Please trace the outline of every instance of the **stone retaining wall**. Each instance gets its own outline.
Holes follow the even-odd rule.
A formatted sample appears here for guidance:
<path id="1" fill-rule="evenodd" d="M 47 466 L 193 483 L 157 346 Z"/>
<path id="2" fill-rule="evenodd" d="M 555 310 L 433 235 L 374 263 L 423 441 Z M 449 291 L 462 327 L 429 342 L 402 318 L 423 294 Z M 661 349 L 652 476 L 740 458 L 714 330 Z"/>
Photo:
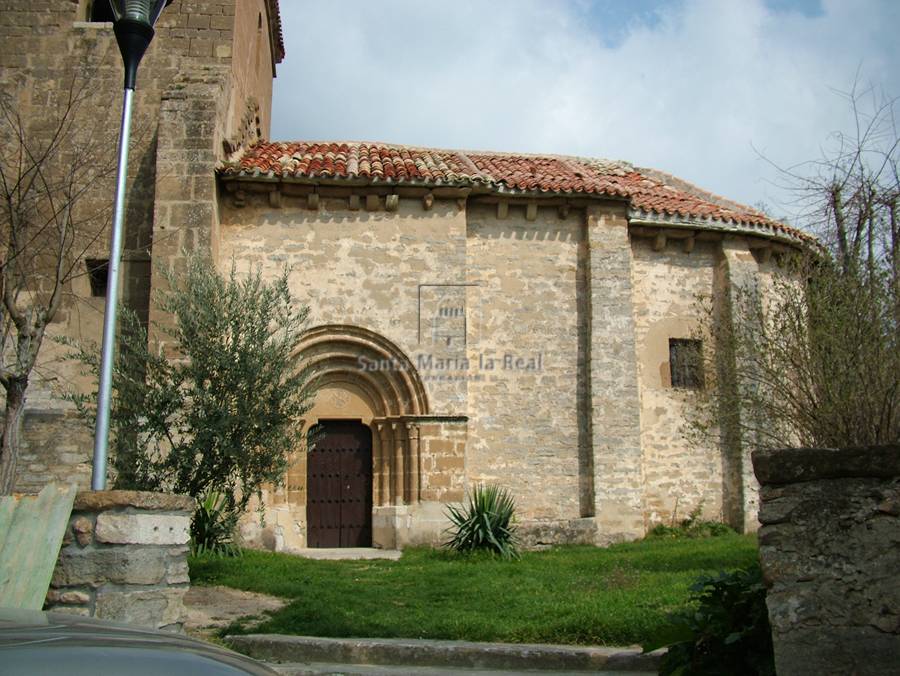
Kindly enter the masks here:
<path id="1" fill-rule="evenodd" d="M 793 449 L 753 453 L 753 463 L 761 488 L 759 544 L 763 573 L 768 589 L 767 602 L 772 628 L 777 672 L 781 676 L 796 674 L 894 674 L 900 664 L 900 445 L 860 449 Z"/>
<path id="2" fill-rule="evenodd" d="M 44 609 L 107 619 L 155 628 L 180 631 L 185 618 L 183 597 L 189 587 L 187 560 L 190 522 L 195 502 L 188 496 L 132 491 L 85 491 L 77 495 Z"/>

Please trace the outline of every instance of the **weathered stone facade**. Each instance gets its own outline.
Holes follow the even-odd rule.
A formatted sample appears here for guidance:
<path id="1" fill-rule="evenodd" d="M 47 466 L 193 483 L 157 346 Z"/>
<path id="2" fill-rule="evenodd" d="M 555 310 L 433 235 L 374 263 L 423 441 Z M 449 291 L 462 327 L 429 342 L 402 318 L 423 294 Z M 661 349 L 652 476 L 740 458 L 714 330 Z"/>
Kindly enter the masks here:
<path id="1" fill-rule="evenodd" d="M 457 152 L 449 179 L 433 159 L 405 159 L 404 175 L 422 170 L 424 179 L 377 178 L 378 158 L 352 161 L 355 173 L 312 173 L 285 149 L 277 171 L 232 171 L 269 131 L 272 74 L 281 54 L 276 1 L 272 0 L 176 0 L 166 11 L 139 77 L 138 113 L 147 130 L 133 151 L 129 285 L 133 305 L 159 325 L 169 320 L 149 306 L 151 291 L 163 283 L 148 261 L 177 267 L 187 251 L 205 251 L 224 267 L 234 260 L 240 272 L 258 267 L 271 279 L 288 266 L 290 288 L 299 303 L 310 305 L 310 328 L 298 352 L 315 371 L 321 388 L 306 423 L 358 420 L 371 432 L 371 541 L 375 547 L 441 542 L 446 504 L 460 501 L 474 482 L 499 482 L 516 496 L 524 540 L 533 545 L 568 541 L 606 543 L 640 536 L 655 524 L 701 509 L 747 530 L 755 526 L 755 489 L 745 450 L 738 446 L 696 447 L 683 440 L 680 429 L 692 404 L 692 391 L 671 387 L 669 340 L 687 338 L 696 326 L 696 294 L 726 299 L 733 284 L 759 274 L 758 253 L 800 244 L 797 234 L 658 172 L 580 158 L 516 157 L 544 176 L 603 177 L 610 187 L 585 190 L 489 181 L 471 158 Z M 79 4 L 0 1 L 0 65 L 32 82 L 59 80 L 52 54 L 111 50 L 110 26 L 84 22 Z M 241 525 L 243 541 L 279 550 L 307 547 L 309 486 L 306 451 L 299 449 L 282 486 L 264 490 L 265 527 L 253 516 Z M 76 459 L 32 413 L 31 433 L 37 435 L 22 473 L 22 486 L 34 487 L 41 472 Z M 74 302 L 56 332 L 81 339 L 98 337 L 103 299 L 91 299 L 87 281 L 72 290 Z M 119 69 L 114 50 L 103 59 L 101 85 L 117 101 Z M 692 207 L 665 209 L 640 204 L 641 192 L 653 189 Z M 33 399 L 60 383 L 79 382 L 75 373 L 58 366 L 53 382 L 34 382 Z M 482 155 L 477 161 L 501 165 L 510 157 Z M 48 363 L 59 355 L 52 345 L 45 350 Z M 103 237 L 94 256 L 103 257 Z"/>
<path id="2" fill-rule="evenodd" d="M 698 242 L 689 254 L 681 246 L 669 246 L 657 252 L 649 239 L 636 240 L 634 248 L 634 307 L 636 340 L 638 347 L 638 375 L 641 391 L 641 447 L 646 496 L 645 508 L 649 522 L 687 516 L 699 504 L 710 516 L 721 517 L 723 506 L 722 458 L 720 448 L 684 443 L 682 429 L 694 396 L 693 392 L 672 387 L 669 365 L 669 338 L 691 338 L 698 329 L 698 298 L 713 294 L 714 274 L 719 248 L 717 242 Z"/>
<path id="3" fill-rule="evenodd" d="M 80 486 L 86 486 L 90 484 L 92 439 L 90 432 L 74 411 L 57 408 L 31 408 L 24 417 L 23 426 L 24 446 L 20 453 L 17 476 L 16 491 L 28 493 L 38 493 L 47 483 L 76 483 Z"/>
<path id="4" fill-rule="evenodd" d="M 45 604 L 46 609 L 177 631 L 181 629 L 185 616 L 183 597 L 189 586 L 187 559 L 190 521 L 195 503 L 191 497 L 129 491 L 80 492 L 76 498 Z"/>
<path id="5" fill-rule="evenodd" d="M 230 183 L 219 207 L 219 256 L 244 271 L 257 267 L 272 279 L 287 265 L 291 289 L 298 301 L 310 305 L 314 340 L 302 351 L 316 363 L 341 355 L 343 367 L 321 370 L 323 386 L 308 422 L 340 418 L 358 419 L 372 426 L 375 441 L 373 543 L 384 547 L 441 540 L 442 504 L 458 500 L 473 482 L 501 482 L 517 496 L 524 540 L 531 545 L 573 540 L 603 543 L 640 536 L 655 524 L 686 515 L 699 506 L 710 518 L 726 517 L 740 529 L 755 528 L 755 487 L 746 477 L 750 461 L 739 447 L 734 461 L 718 447 L 693 447 L 681 434 L 694 393 L 672 387 L 669 371 L 669 338 L 691 338 L 698 322 L 697 297 L 727 294 L 728 277 L 756 263 L 753 238 L 710 231 L 674 238 L 659 247 L 656 228 L 630 227 L 627 207 L 611 200 L 575 203 L 563 210 L 553 201 L 529 207 L 528 201 L 408 188 L 389 209 L 386 195 L 376 192 L 367 209 L 363 189 L 249 182 Z M 284 549 L 305 546 L 306 458 L 299 453 L 285 489 L 266 496 L 275 513 L 266 535 L 247 522 L 244 537 Z M 424 413 L 439 421 L 458 420 L 459 441 L 443 440 L 454 456 L 433 463 L 425 426 L 416 423 Z M 389 390 L 412 391 L 410 385 L 379 383 L 386 372 L 414 379 L 422 391 L 416 414 L 401 402 L 393 407 L 372 405 Z M 385 346 L 377 353 L 362 345 L 381 341 Z M 347 350 L 351 333 L 361 344 Z"/>
<path id="6" fill-rule="evenodd" d="M 274 0 L 176 0 L 161 14 L 154 41 L 141 63 L 136 90 L 124 238 L 123 301 L 145 319 L 150 311 L 151 253 L 156 260 L 169 261 L 187 247 L 209 245 L 215 207 L 215 165 L 232 147 L 267 134 L 270 122 L 272 82 L 275 64 L 283 56 Z M 105 139 L 114 154 L 122 97 L 122 63 L 110 23 L 89 22 L 89 1 L 77 0 L 65 2 L 2 0 L 0 4 L 0 90 L 15 97 L 17 111 L 38 132 L 72 82 L 90 88 L 96 109 L 82 111 L 76 124 Z M 92 297 L 88 274 L 74 277 L 67 302 L 49 333 L 99 343 L 105 299 Z M 108 224 L 114 176 L 107 176 L 83 204 L 85 210 L 106 215 L 98 220 L 97 231 L 86 233 L 84 258 L 103 259 L 108 256 Z M 47 339 L 43 347 L 43 367 L 34 374 L 33 386 L 38 394 L 63 382 L 80 381 L 77 369 L 60 362 L 65 350 Z M 169 234 L 169 213 L 182 227 Z"/>
<path id="7" fill-rule="evenodd" d="M 900 457 L 900 447 L 896 446 L 854 449 L 791 449 L 753 453 L 753 462 L 760 485 L 760 558 L 768 590 L 767 601 L 772 628 L 777 673 L 785 676 L 815 674 L 895 674 L 900 664 Z"/>

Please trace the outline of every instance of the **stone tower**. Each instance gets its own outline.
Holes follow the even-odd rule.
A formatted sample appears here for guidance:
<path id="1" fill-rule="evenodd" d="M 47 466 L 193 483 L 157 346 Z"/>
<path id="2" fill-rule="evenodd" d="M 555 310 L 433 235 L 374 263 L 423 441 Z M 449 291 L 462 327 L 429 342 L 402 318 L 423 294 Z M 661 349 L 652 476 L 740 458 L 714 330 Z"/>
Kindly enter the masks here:
<path id="1" fill-rule="evenodd" d="M 146 320 L 151 312 L 149 300 L 154 279 L 151 260 L 167 264 L 186 251 L 202 248 L 214 251 L 217 214 L 215 165 L 239 146 L 269 135 L 272 81 L 284 51 L 277 0 L 176 0 L 162 13 L 153 42 L 140 67 L 136 93 L 123 266 L 123 300 Z M 17 108 L 29 125 L 39 127 L 50 106 L 73 81 L 87 81 L 97 100 L 109 103 L 108 116 L 97 110 L 97 128 L 117 129 L 121 106 L 122 68 L 105 0 L 0 0 L 0 91 L 15 98 Z M 53 381 L 78 380 L 73 368 L 62 364 L 33 375 L 24 432 L 35 448 L 20 459 L 19 490 L 35 489 L 58 475 L 70 477 L 74 454 L 90 447 L 67 432 L 72 418 L 51 395 Z M 73 280 L 69 301 L 51 328 L 53 334 L 99 342 L 105 290 L 93 277 L 103 273 L 109 245 L 108 231 L 86 245 L 85 274 Z M 113 201 L 111 182 L 100 181 L 94 198 L 99 209 Z M 47 339 L 42 348 L 41 362 L 56 362 L 59 348 Z M 80 472 L 89 472 L 83 457 Z"/>

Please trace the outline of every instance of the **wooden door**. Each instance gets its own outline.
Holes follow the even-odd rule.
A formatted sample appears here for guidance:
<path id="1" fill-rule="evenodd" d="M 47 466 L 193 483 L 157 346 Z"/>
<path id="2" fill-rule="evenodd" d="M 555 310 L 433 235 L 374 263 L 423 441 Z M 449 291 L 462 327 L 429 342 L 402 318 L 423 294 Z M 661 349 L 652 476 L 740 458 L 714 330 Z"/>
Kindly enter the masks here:
<path id="1" fill-rule="evenodd" d="M 311 450 L 307 457 L 307 538 L 308 546 L 316 548 L 371 547 L 372 513 L 372 449 L 371 430 L 361 423 L 352 421 L 323 421 L 310 432 Z"/>

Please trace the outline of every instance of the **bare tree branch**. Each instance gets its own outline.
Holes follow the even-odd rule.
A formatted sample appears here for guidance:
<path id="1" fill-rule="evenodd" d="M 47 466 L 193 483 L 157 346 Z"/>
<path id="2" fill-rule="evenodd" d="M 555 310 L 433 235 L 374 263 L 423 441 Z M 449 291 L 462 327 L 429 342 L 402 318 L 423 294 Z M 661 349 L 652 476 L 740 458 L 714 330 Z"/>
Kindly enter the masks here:
<path id="1" fill-rule="evenodd" d="M 81 258 L 102 235 L 107 224 L 108 209 L 91 205 L 100 189 L 106 203 L 111 192 L 106 180 L 115 173 L 115 140 L 96 119 L 97 111 L 109 109 L 95 99 L 96 93 L 90 85 L 90 63 L 77 65 L 74 72 L 49 93 L 50 101 L 39 116 L 23 114 L 20 105 L 28 97 L 24 90 L 4 92 L 0 97 L 0 383 L 6 391 L 4 422 L 0 440 L 0 494 L 9 493 L 14 483 L 22 414 L 30 376 L 35 368 L 48 327 L 60 312 L 71 280 L 80 273 Z"/>

